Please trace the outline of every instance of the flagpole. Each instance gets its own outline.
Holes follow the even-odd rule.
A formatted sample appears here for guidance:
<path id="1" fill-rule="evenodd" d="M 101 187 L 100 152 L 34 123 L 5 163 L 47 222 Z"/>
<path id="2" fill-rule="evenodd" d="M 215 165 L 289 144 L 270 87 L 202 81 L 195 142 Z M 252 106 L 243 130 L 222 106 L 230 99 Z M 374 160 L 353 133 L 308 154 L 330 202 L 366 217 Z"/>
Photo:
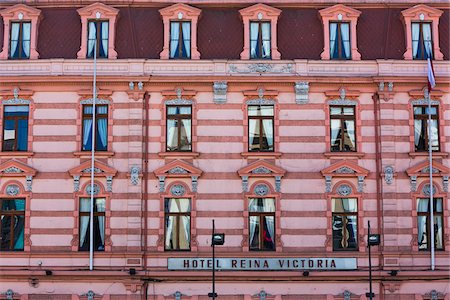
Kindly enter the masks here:
<path id="1" fill-rule="evenodd" d="M 94 64 L 93 77 L 93 95 L 92 116 L 91 149 L 91 160 L 90 197 L 90 234 L 89 257 L 89 268 L 92 272 L 93 268 L 93 263 L 94 241 L 94 179 L 95 143 L 96 121 L 96 104 L 97 94 L 96 79 L 97 57 L 97 25 L 96 28 L 96 37 L 94 41 L 94 55 L 93 60 Z M 98 15 L 97 19 L 100 17 Z"/>

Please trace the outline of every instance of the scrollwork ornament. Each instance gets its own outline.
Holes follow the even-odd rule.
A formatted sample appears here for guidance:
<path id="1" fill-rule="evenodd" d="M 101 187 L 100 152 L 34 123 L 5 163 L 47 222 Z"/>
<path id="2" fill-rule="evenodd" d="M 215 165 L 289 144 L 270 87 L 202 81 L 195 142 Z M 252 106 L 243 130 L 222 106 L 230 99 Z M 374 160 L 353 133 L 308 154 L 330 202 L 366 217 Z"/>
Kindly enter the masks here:
<path id="1" fill-rule="evenodd" d="M 188 171 L 181 167 L 175 167 L 171 169 L 167 172 L 170 174 L 187 174 L 188 172 Z"/>
<path id="2" fill-rule="evenodd" d="M 74 177 L 73 175 L 74 185 L 74 192 L 78 192 L 80 189 L 80 177 L 79 175 L 75 175 Z"/>
<path id="3" fill-rule="evenodd" d="M 411 192 L 416 192 L 417 190 L 417 176 L 411 176 L 410 179 L 411 188 Z"/>
<path id="4" fill-rule="evenodd" d="M 386 184 L 390 185 L 391 184 L 393 183 L 394 174 L 394 170 L 393 166 L 386 166 L 384 169 L 384 177 Z"/>
<path id="5" fill-rule="evenodd" d="M 6 194 L 10 195 L 11 196 L 15 196 L 19 194 L 20 193 L 20 189 L 18 185 L 14 184 L 13 184 L 6 186 Z"/>
<path id="6" fill-rule="evenodd" d="M 428 183 L 424 185 L 422 189 L 422 193 L 426 196 L 430 196 L 431 195 L 430 184 Z M 434 185 L 432 186 L 433 190 L 433 195 L 435 195 L 437 190 L 435 186 Z"/>
<path id="7" fill-rule="evenodd" d="M 248 192 L 248 176 L 242 176 L 242 186 L 243 192 Z"/>
<path id="8" fill-rule="evenodd" d="M 332 189 L 331 187 L 332 183 L 332 177 L 330 176 L 325 176 L 325 191 L 326 193 L 330 193 Z"/>
<path id="9" fill-rule="evenodd" d="M 110 101 L 106 99 L 98 98 L 97 98 L 95 102 L 97 106 L 98 105 L 109 105 L 110 103 Z M 93 98 L 89 98 L 89 99 L 82 100 L 81 99 L 80 104 L 85 105 L 92 105 L 93 103 Z"/>
<path id="10" fill-rule="evenodd" d="M 111 192 L 112 192 L 112 185 L 113 177 L 111 176 L 107 176 L 106 179 L 106 191 Z"/>
<path id="11" fill-rule="evenodd" d="M 346 184 L 344 184 L 340 185 L 337 189 L 337 193 L 342 196 L 347 196 L 351 194 L 352 194 L 352 190 L 351 186 L 350 186 Z"/>
<path id="12" fill-rule="evenodd" d="M 351 298 L 352 293 L 350 291 L 346 290 L 343 292 L 343 294 L 344 300 L 350 300 Z"/>
<path id="13" fill-rule="evenodd" d="M 85 191 L 86 189 L 86 194 L 91 195 L 91 194 L 96 195 L 98 195 L 100 191 L 100 186 L 99 188 L 98 184 L 94 184 L 93 186 L 93 190 L 91 193 L 92 187 L 92 186 L 90 183 L 88 186 L 87 184 Z"/>
<path id="14" fill-rule="evenodd" d="M 449 183 L 449 176 L 444 176 L 442 177 L 443 187 L 443 191 L 447 192 L 450 190 L 448 189 Z"/>
<path id="15" fill-rule="evenodd" d="M 139 181 L 140 166 L 132 166 L 130 169 L 130 181 L 132 185 L 138 185 Z"/>
<path id="16" fill-rule="evenodd" d="M 269 193 L 269 189 L 267 185 L 265 184 L 259 184 L 255 186 L 254 191 L 255 194 L 260 196 L 264 196 L 268 194 Z"/>
<path id="17" fill-rule="evenodd" d="M 27 191 L 31 192 L 32 190 L 32 184 L 33 176 L 29 175 L 30 176 L 26 176 L 26 191 Z"/>
<path id="18" fill-rule="evenodd" d="M 3 173 L 23 173 L 23 170 L 20 169 L 14 166 L 12 166 L 3 170 Z"/>
<path id="19" fill-rule="evenodd" d="M 271 172 L 270 170 L 265 167 L 258 167 L 251 171 L 252 174 L 270 174 Z"/>
<path id="20" fill-rule="evenodd" d="M 276 176 L 275 179 L 275 188 L 276 192 L 280 192 L 281 190 L 281 176 Z"/>
<path id="21" fill-rule="evenodd" d="M 180 197 L 184 195 L 186 191 L 185 190 L 184 186 L 180 184 L 176 184 L 171 187 L 170 191 L 173 196 Z"/>
<path id="22" fill-rule="evenodd" d="M 354 174 L 355 172 L 354 170 L 348 167 L 344 166 L 345 167 L 338 168 L 335 172 L 335 173 L 340 174 Z"/>

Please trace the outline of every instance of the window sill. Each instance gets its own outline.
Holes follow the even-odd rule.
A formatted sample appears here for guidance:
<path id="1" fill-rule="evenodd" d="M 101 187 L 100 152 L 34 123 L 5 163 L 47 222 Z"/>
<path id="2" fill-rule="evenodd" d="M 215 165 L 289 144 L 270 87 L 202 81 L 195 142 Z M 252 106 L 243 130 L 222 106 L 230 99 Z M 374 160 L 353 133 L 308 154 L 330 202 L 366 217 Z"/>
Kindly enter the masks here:
<path id="1" fill-rule="evenodd" d="M 109 151 L 95 151 L 95 157 L 110 157 L 114 156 L 115 152 Z M 77 157 L 87 158 L 89 157 L 90 159 L 91 155 L 91 151 L 79 151 L 77 152 L 73 152 L 73 155 Z"/>
<path id="2" fill-rule="evenodd" d="M 409 156 L 414 158 L 415 157 L 428 157 L 429 155 L 429 153 L 427 152 L 409 152 Z M 449 154 L 445 152 L 432 152 L 432 156 L 435 157 L 443 158 L 448 156 Z"/>
<path id="3" fill-rule="evenodd" d="M 323 153 L 325 157 L 330 158 L 361 158 L 365 156 L 365 153 L 361 152 L 327 152 Z"/>
<path id="4" fill-rule="evenodd" d="M 242 152 L 241 155 L 242 156 L 245 158 L 278 158 L 283 154 L 280 152 Z"/>
<path id="5" fill-rule="evenodd" d="M 175 158 L 188 159 L 192 159 L 197 157 L 201 154 L 197 152 L 159 152 L 158 155 L 159 156 L 163 158 Z"/>
<path id="6" fill-rule="evenodd" d="M 1 151 L 0 153 L 0 157 L 30 157 L 34 155 L 34 152 L 22 151 Z"/>

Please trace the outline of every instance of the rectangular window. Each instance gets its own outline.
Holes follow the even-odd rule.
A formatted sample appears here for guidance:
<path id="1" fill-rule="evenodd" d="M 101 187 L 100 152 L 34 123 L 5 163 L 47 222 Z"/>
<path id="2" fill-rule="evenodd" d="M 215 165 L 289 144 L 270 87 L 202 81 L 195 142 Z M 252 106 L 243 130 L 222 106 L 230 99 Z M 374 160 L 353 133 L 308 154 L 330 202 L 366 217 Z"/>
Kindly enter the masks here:
<path id="1" fill-rule="evenodd" d="M 166 148 L 167 151 L 192 151 L 192 138 L 191 134 L 192 130 L 191 122 L 192 122 L 191 106 L 167 106 L 167 125 Z"/>
<path id="2" fill-rule="evenodd" d="M 358 231 L 357 226 L 357 198 L 333 198 L 332 201 L 332 224 L 333 246 L 333 250 L 358 250 L 357 235 Z"/>
<path id="3" fill-rule="evenodd" d="M 271 26 L 270 22 L 252 21 L 254 22 L 250 22 L 250 59 L 271 59 Z"/>
<path id="4" fill-rule="evenodd" d="M 249 240 L 250 250 L 275 250 L 275 198 L 251 198 L 249 201 Z"/>
<path id="5" fill-rule="evenodd" d="M 428 117 L 429 111 L 431 115 L 431 143 L 432 151 L 440 151 L 439 142 L 439 138 L 438 113 L 438 106 L 432 106 L 430 112 L 427 106 L 414 106 L 414 135 L 415 151 L 417 152 L 428 151 L 429 140 Z"/>
<path id="6" fill-rule="evenodd" d="M 94 251 L 104 251 L 105 231 L 105 198 L 94 198 L 94 219 L 93 226 L 94 236 L 93 243 L 94 247 Z M 90 239 L 90 198 L 80 198 L 79 209 L 79 251 L 89 251 Z"/>
<path id="7" fill-rule="evenodd" d="M 173 21 L 169 23 L 171 27 L 170 30 L 170 58 L 175 59 L 190 59 L 191 55 L 191 23 L 186 21 L 180 22 L 182 21 Z"/>
<path id="8" fill-rule="evenodd" d="M 97 151 L 107 151 L 108 137 L 108 105 L 96 105 L 96 123 L 95 150 Z M 93 107 L 92 105 L 83 105 L 83 113 L 82 117 L 83 121 L 82 136 L 83 134 L 82 143 L 82 151 L 92 151 L 92 129 L 93 121 L 92 117 Z"/>
<path id="9" fill-rule="evenodd" d="M 1 222 L 0 226 L 1 236 L 1 246 L 0 250 L 15 251 L 20 251 L 24 249 L 24 238 L 25 216 L 25 199 L 0 199 L 0 214 Z"/>
<path id="10" fill-rule="evenodd" d="M 343 152 L 356 151 L 356 144 L 355 121 L 355 107 L 351 106 L 331 106 L 330 109 L 330 127 L 331 149 L 332 152 Z"/>
<path id="11" fill-rule="evenodd" d="M 3 145 L 2 147 L 3 151 L 28 151 L 28 128 L 29 106 L 8 106 L 8 105 L 4 107 L 3 134 Z"/>
<path id="12" fill-rule="evenodd" d="M 248 123 L 249 151 L 274 151 L 274 107 L 271 105 L 248 105 Z"/>
<path id="13" fill-rule="evenodd" d="M 428 58 L 433 58 L 433 44 L 431 30 L 431 23 L 412 23 L 412 45 L 413 59 L 425 60 Z"/>
<path id="14" fill-rule="evenodd" d="M 351 59 L 350 42 L 350 24 L 343 22 L 330 22 L 330 59 Z"/>
<path id="15" fill-rule="evenodd" d="M 30 56 L 30 50 L 31 28 L 31 22 L 11 22 L 10 42 L 9 57 L 11 59 L 28 59 Z"/>
<path id="16" fill-rule="evenodd" d="M 418 244 L 419 250 L 430 250 L 431 232 L 431 216 L 430 211 L 431 211 L 429 198 L 421 198 L 417 200 L 417 213 L 418 235 Z M 435 248 L 437 250 L 443 250 L 444 245 L 443 240 L 443 198 L 434 198 L 433 205 L 434 230 Z"/>
<path id="17" fill-rule="evenodd" d="M 190 250 L 191 214 L 191 208 L 190 199 L 186 198 L 167 198 L 165 201 L 165 250 Z"/>
<path id="18" fill-rule="evenodd" d="M 88 22 L 88 37 L 87 58 L 94 58 L 94 52 L 96 52 L 96 58 L 108 58 L 108 50 L 109 28 L 109 21 L 94 21 L 92 20 Z"/>

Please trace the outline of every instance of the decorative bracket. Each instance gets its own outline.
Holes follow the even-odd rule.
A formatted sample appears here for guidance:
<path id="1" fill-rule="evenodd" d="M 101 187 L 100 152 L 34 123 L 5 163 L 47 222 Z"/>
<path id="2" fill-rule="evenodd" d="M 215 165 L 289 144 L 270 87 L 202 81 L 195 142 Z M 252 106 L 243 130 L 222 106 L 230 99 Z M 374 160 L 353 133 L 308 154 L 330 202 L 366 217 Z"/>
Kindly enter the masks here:
<path id="1" fill-rule="evenodd" d="M 227 93 L 228 85 L 226 81 L 215 81 L 213 85 L 213 90 L 214 94 L 213 99 L 214 103 L 219 104 L 221 104 L 226 103 L 227 99 Z"/>
<path id="2" fill-rule="evenodd" d="M 309 82 L 296 82 L 294 87 L 295 91 L 295 98 L 296 104 L 304 104 L 308 103 L 309 99 Z"/>

